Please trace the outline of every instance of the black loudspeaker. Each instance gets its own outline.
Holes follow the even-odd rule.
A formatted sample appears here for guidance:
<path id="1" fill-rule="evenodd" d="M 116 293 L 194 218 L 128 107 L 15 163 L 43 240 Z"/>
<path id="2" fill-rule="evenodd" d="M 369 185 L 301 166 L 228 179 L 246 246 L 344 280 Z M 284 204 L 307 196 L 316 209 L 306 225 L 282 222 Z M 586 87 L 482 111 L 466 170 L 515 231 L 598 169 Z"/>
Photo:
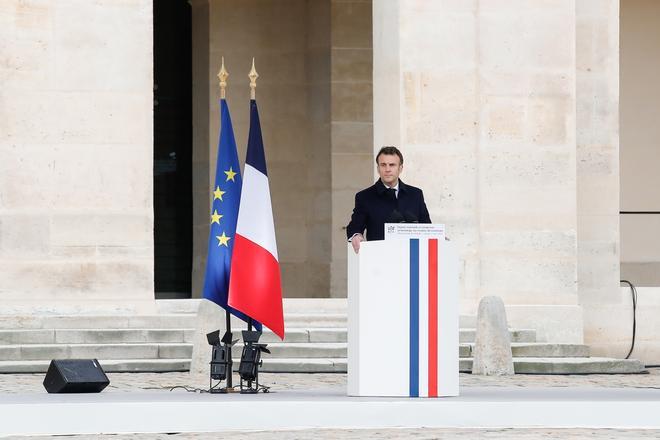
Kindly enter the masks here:
<path id="1" fill-rule="evenodd" d="M 48 393 L 89 393 L 100 392 L 111 383 L 96 359 L 71 359 L 69 360 L 52 360 L 49 367 L 43 383 Z"/>

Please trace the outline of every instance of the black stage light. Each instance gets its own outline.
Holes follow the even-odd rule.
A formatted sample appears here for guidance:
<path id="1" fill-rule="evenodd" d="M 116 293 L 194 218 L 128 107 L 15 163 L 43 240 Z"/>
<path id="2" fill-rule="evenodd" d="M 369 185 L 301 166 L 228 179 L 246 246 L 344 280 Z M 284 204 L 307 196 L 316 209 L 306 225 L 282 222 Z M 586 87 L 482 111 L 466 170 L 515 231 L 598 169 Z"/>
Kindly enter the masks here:
<path id="1" fill-rule="evenodd" d="M 225 393 L 233 389 L 232 382 L 232 364 L 231 348 L 238 340 L 231 341 L 232 333 L 227 331 L 221 340 L 219 336 L 219 329 L 207 334 L 207 341 L 212 346 L 210 366 L 210 380 L 209 393 Z M 220 382 L 226 380 L 228 385 L 224 388 L 218 388 Z M 219 381 L 214 386 L 213 381 Z"/>
<path id="2" fill-rule="evenodd" d="M 260 386 L 258 380 L 258 370 L 262 363 L 261 356 L 261 352 L 270 353 L 265 344 L 257 344 L 261 335 L 261 331 L 253 331 L 249 330 L 242 332 L 244 342 L 239 369 L 239 375 L 241 379 L 240 386 L 241 393 L 247 393 L 251 394 L 256 393 L 260 390 L 268 392 L 269 388 L 264 386 Z"/>

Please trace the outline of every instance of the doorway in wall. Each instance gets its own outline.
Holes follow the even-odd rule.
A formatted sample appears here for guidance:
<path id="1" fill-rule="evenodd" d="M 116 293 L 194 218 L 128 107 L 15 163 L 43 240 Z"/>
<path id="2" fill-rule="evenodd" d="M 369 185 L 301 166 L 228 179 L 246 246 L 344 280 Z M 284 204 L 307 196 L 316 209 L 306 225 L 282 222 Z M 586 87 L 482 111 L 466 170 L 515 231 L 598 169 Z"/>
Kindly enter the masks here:
<path id="1" fill-rule="evenodd" d="M 154 110 L 154 275 L 156 299 L 177 298 L 191 298 L 192 242 L 192 83 L 191 8 L 187 0 L 153 0 Z"/>

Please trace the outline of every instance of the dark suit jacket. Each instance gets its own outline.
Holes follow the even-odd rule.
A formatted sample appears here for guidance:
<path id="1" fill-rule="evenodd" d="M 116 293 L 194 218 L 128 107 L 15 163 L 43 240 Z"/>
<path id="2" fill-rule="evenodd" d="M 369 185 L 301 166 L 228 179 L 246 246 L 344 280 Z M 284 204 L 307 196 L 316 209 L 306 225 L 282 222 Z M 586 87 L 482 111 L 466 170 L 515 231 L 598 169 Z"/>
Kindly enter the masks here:
<path id="1" fill-rule="evenodd" d="M 405 184 L 399 179 L 398 199 L 387 193 L 387 189 L 380 179 L 374 185 L 357 193 L 355 197 L 355 205 L 350 222 L 347 227 L 347 235 L 349 239 L 356 233 L 363 233 L 366 228 L 367 240 L 384 240 L 384 223 L 416 220 L 420 223 L 432 223 L 424 200 L 423 193 L 421 189 Z"/>

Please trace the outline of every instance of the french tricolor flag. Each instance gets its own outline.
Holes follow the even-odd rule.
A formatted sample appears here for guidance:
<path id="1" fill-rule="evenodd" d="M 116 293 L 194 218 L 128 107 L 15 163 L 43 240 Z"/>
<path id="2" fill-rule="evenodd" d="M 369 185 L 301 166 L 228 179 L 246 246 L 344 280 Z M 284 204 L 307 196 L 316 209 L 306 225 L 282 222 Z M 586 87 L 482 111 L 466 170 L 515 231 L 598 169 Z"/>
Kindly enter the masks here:
<path id="1" fill-rule="evenodd" d="M 282 339 L 284 338 L 284 326 L 280 270 L 278 258 L 270 192 L 262 137 L 257 105 L 254 99 L 250 103 L 250 126 L 246 161 L 243 176 L 243 183 L 234 244 L 229 287 L 228 304 L 269 328 Z"/>

